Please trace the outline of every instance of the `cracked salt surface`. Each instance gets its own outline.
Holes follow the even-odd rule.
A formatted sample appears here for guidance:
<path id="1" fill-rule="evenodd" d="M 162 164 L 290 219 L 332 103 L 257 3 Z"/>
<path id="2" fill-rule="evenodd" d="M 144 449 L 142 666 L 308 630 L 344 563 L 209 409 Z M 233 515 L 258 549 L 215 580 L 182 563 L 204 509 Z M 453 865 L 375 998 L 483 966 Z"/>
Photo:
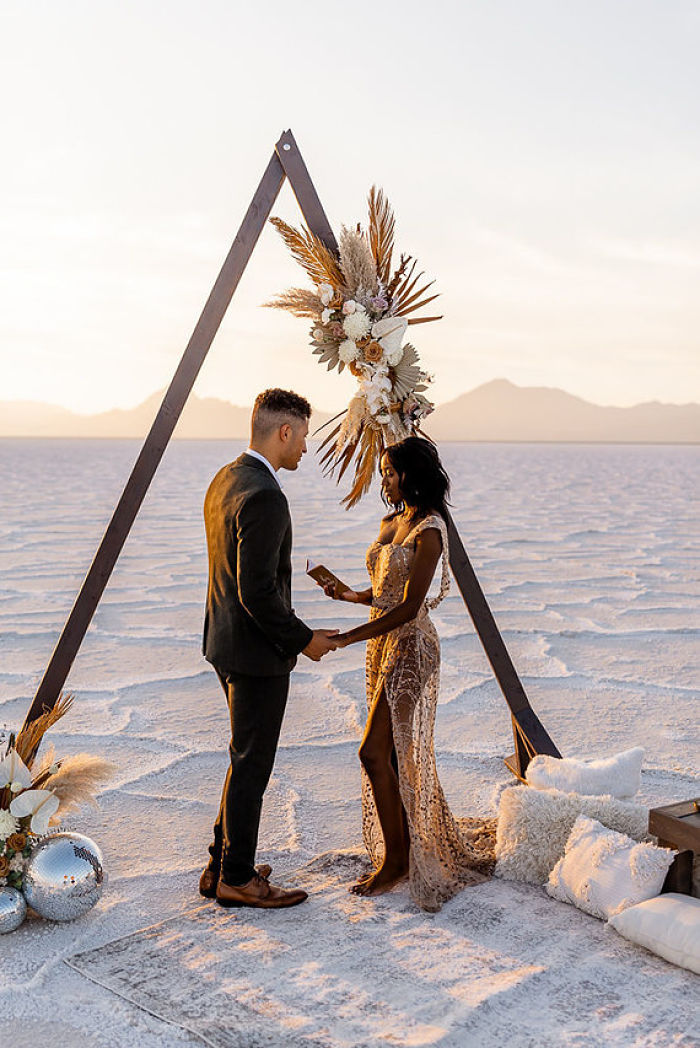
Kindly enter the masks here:
<path id="1" fill-rule="evenodd" d="M 51 735 L 59 753 L 86 749 L 117 761 L 120 770 L 102 794 L 100 810 L 75 814 L 71 823 L 100 842 L 111 879 L 101 903 L 85 917 L 67 926 L 32 920 L 1 942 L 0 1007 L 15 1046 L 50 1043 L 153 1048 L 201 1044 L 202 1026 L 187 1030 L 189 996 L 213 987 L 240 1016 L 239 1040 L 224 1040 L 231 1023 L 209 1021 L 206 1044 L 243 1044 L 523 1045 L 682 1046 L 693 1044 L 697 979 L 634 947 L 586 915 L 549 899 L 540 889 L 494 881 L 463 892 L 436 916 L 415 912 L 403 887 L 378 901 L 356 900 L 344 891 L 357 870 L 360 827 L 357 749 L 364 718 L 364 657 L 358 645 L 314 665 L 302 659 L 295 673 L 278 758 L 263 812 L 260 855 L 282 879 L 292 875 L 308 884 L 312 899 L 295 913 L 230 915 L 200 902 L 196 889 L 226 764 L 228 718 L 217 679 L 198 654 L 207 562 L 200 508 L 209 478 L 243 446 L 182 441 L 170 447 L 69 678 L 77 704 Z M 697 795 L 698 611 L 700 567 L 690 492 L 700 488 L 700 456 L 696 448 L 446 445 L 441 451 L 453 481 L 453 514 L 535 709 L 563 753 L 594 757 L 641 744 L 647 752 L 640 801 L 652 805 Z M 7 498 L 0 529 L 0 723 L 20 723 L 138 449 L 137 442 L 21 441 L 0 441 L 0 486 Z M 434 615 L 444 643 L 444 692 L 436 727 L 437 764 L 456 814 L 494 814 L 501 789 L 511 781 L 500 759 L 512 751 L 508 712 L 456 591 Z M 297 611 L 315 626 L 353 624 L 364 612 L 331 604 L 302 572 L 306 557 L 321 558 L 352 585 L 364 584 L 363 556 L 383 509 L 375 494 L 347 515 L 310 454 L 297 473 L 283 477 L 295 521 L 295 592 Z M 92 973 L 110 966 L 115 940 L 126 953 L 125 983 L 145 961 L 158 964 L 156 1015 L 62 963 L 76 954 L 92 957 Z M 166 935 L 128 936 L 165 920 Z M 37 483 L 42 489 L 42 514 L 36 514 Z M 183 957 L 197 960 L 183 976 Z"/>

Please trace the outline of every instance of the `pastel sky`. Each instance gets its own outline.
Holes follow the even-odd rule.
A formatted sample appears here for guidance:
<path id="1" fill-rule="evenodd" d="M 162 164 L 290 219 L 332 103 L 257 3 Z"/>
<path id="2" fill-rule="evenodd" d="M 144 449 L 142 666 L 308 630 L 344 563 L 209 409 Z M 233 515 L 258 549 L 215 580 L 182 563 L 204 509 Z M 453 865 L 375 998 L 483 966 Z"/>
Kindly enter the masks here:
<path id="1" fill-rule="evenodd" d="M 416 255 L 441 292 L 442 322 L 413 329 L 423 360 L 436 377 L 432 397 L 440 403 L 491 379 L 504 376 L 519 384 L 557 386 L 601 404 L 700 401 L 700 4 L 686 0 L 460 0 L 324 3 L 272 0 L 260 3 L 166 0 L 0 0 L 0 93 L 3 100 L 3 161 L 0 167 L 0 400 L 43 400 L 85 412 L 132 406 L 168 383 L 280 132 L 292 127 L 334 228 L 365 219 L 365 195 L 373 181 L 385 187 L 397 213 L 397 246 Z M 353 380 L 321 369 L 309 352 L 305 322 L 260 307 L 272 294 L 304 280 L 271 227 L 265 231 L 198 380 L 196 392 L 246 404 L 266 385 L 284 385 L 306 393 L 319 408 L 340 409 L 349 397 Z M 295 223 L 299 213 L 287 186 L 274 212 Z"/>

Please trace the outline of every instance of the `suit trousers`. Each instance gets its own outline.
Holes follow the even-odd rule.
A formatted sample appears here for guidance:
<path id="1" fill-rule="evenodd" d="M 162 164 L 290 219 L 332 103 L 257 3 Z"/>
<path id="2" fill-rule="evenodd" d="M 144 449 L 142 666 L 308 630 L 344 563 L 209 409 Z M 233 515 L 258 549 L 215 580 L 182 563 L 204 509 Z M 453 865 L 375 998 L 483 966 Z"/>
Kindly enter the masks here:
<path id="1" fill-rule="evenodd" d="M 237 886 L 248 882 L 255 874 L 255 857 L 263 798 L 273 767 L 289 689 L 289 674 L 265 677 L 240 674 L 223 675 L 217 670 L 221 684 L 227 696 L 231 722 L 230 763 L 224 783 L 218 816 L 214 826 L 214 839 L 209 848 L 211 869 L 220 869 L 224 883 Z"/>

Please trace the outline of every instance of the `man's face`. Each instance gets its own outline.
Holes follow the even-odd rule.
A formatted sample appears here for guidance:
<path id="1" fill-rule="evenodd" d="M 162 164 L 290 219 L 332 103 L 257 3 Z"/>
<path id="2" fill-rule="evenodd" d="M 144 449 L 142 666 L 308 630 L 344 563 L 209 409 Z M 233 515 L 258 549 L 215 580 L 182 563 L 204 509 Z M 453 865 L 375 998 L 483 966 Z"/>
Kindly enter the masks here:
<path id="1" fill-rule="evenodd" d="M 280 433 L 283 444 L 283 450 L 280 465 L 287 470 L 296 470 L 303 454 L 307 451 L 306 439 L 309 428 L 309 420 L 299 420 L 292 423 L 285 424 L 281 429 Z"/>

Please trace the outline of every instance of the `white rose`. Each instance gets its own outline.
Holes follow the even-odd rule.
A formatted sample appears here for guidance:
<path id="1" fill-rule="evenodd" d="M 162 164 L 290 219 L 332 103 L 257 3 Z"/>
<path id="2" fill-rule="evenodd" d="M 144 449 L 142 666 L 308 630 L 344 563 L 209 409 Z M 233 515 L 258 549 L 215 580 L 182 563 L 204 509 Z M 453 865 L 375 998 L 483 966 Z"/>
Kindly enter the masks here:
<path id="1" fill-rule="evenodd" d="M 366 313 L 356 312 L 346 316 L 343 322 L 343 327 L 345 332 L 349 339 L 358 340 L 368 335 L 370 328 L 370 323 Z"/>
<path id="2" fill-rule="evenodd" d="M 321 320 L 324 325 L 330 321 L 332 311 L 327 308 L 322 311 Z"/>
<path id="3" fill-rule="evenodd" d="M 322 341 L 324 337 L 324 331 L 320 328 L 315 328 L 313 331 L 313 338 L 317 341 Z"/>
<path id="4" fill-rule="evenodd" d="M 343 303 L 342 310 L 343 314 L 348 315 L 355 313 L 357 306 L 356 302 L 352 299 L 348 299 Z"/>
<path id="5" fill-rule="evenodd" d="M 354 361 L 358 355 L 358 347 L 352 339 L 348 339 L 339 344 L 339 358 L 343 363 L 348 364 Z"/>
<path id="6" fill-rule="evenodd" d="M 372 327 L 372 334 L 373 338 L 377 339 L 387 355 L 392 354 L 400 348 L 408 326 L 408 322 L 406 318 L 402 317 L 387 317 L 376 322 Z"/>
<path id="7" fill-rule="evenodd" d="M 324 306 L 329 306 L 335 292 L 333 288 L 330 284 L 325 283 L 318 286 L 317 291 L 319 297 Z"/>

